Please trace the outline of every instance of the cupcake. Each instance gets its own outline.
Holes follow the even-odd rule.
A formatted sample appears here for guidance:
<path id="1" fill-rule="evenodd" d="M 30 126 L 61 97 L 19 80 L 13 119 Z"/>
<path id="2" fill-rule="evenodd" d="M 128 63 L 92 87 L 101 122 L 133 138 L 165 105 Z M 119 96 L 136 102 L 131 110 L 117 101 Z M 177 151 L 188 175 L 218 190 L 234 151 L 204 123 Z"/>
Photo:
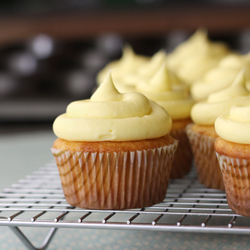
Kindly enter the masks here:
<path id="1" fill-rule="evenodd" d="M 96 79 L 97 85 L 100 85 L 103 81 L 110 69 L 112 69 L 112 76 L 115 82 L 118 82 L 120 78 L 124 76 L 125 75 L 130 74 L 137 70 L 140 66 L 149 61 L 149 58 L 143 55 L 139 55 L 135 53 L 131 47 L 132 46 L 126 45 L 123 49 L 123 53 L 121 58 L 117 60 L 113 61 L 109 63 L 97 74 L 97 78 Z"/>
<path id="2" fill-rule="evenodd" d="M 143 94 L 148 98 L 154 101 L 165 109 L 169 114 L 172 119 L 173 125 L 170 134 L 173 138 L 177 139 L 179 143 L 176 151 L 170 176 L 171 179 L 181 178 L 189 172 L 191 168 L 192 164 L 193 157 L 192 152 L 188 138 L 186 132 L 186 126 L 192 122 L 190 118 L 190 112 L 194 102 L 190 97 L 188 93 L 187 86 L 179 81 L 177 77 L 169 70 L 164 62 L 161 66 L 153 76 L 153 77 L 146 81 L 142 81 L 137 84 L 135 90 Z"/>
<path id="3" fill-rule="evenodd" d="M 171 130 L 170 135 L 179 142 L 178 147 L 176 151 L 171 173 L 169 178 L 174 179 L 181 178 L 191 170 L 192 164 L 193 156 L 189 141 L 186 133 L 186 129 L 187 124 L 191 123 L 190 114 L 191 107 L 193 106 L 194 102 L 190 97 L 188 91 L 188 87 L 171 71 L 166 67 L 166 54 L 164 50 L 160 50 L 152 56 L 150 60 L 146 63 L 145 63 L 131 74 L 126 74 L 115 83 L 116 88 L 121 92 L 139 92 L 141 93 L 161 106 L 169 113 L 173 121 L 173 125 Z"/>
<path id="4" fill-rule="evenodd" d="M 222 114 L 229 111 L 232 106 L 237 103 L 248 99 L 250 94 L 245 85 L 246 81 L 244 71 L 243 69 L 230 86 L 224 90 L 211 94 L 206 101 L 199 102 L 194 105 L 191 111 L 191 117 L 194 123 L 187 126 L 187 132 L 192 148 L 199 181 L 207 187 L 224 190 L 224 185 L 220 169 L 214 149 L 214 141 L 218 136 L 214 127 L 215 120 Z"/>
<path id="5" fill-rule="evenodd" d="M 246 79 L 247 83 L 247 87 L 250 91 L 250 53 L 246 55 L 235 54 L 231 54 L 222 59 L 216 67 L 210 70 L 199 80 L 192 84 L 190 91 L 191 95 L 195 101 L 205 100 L 210 94 L 221 90 L 229 86 L 243 68 L 245 69 Z"/>
<path id="6" fill-rule="evenodd" d="M 225 44 L 217 42 L 213 42 L 208 39 L 207 33 L 203 30 L 199 30 L 185 42 L 179 45 L 173 52 L 168 55 L 168 64 L 171 69 L 185 82 L 190 85 L 194 82 L 201 78 L 207 71 L 215 67 L 219 62 L 222 58 L 229 54 L 229 49 Z"/>
<path id="7" fill-rule="evenodd" d="M 90 99 L 74 102 L 69 104 L 65 113 L 56 118 L 53 125 L 53 129 L 58 138 L 54 143 L 52 149 L 58 168 L 65 197 L 68 203 L 73 206 L 92 209 L 128 209 L 149 206 L 161 202 L 165 197 L 174 154 L 178 143 L 169 134 L 172 124 L 171 118 L 163 108 L 139 93 L 119 93 L 115 87 L 109 72 L 104 81 Z"/>
<path id="8" fill-rule="evenodd" d="M 250 217 L 250 183 L 249 179 L 250 173 L 250 105 L 250 97 L 248 100 L 232 106 L 229 112 L 218 117 L 215 123 L 215 129 L 219 137 L 216 140 L 214 146 L 218 159 L 223 177 L 228 204 L 234 212 L 240 215 Z"/>

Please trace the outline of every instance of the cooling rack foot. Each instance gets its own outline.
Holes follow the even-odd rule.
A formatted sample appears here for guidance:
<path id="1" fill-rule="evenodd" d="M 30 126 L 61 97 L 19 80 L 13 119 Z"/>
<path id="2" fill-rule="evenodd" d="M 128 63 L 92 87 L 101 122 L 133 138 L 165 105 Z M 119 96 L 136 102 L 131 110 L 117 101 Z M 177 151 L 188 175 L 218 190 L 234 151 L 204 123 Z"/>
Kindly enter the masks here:
<path id="1" fill-rule="evenodd" d="M 10 227 L 10 228 L 15 234 L 23 243 L 28 249 L 33 250 L 45 250 L 48 246 L 50 242 L 55 234 L 58 228 L 51 228 L 49 232 L 44 240 L 44 241 L 40 247 L 35 247 L 30 241 L 23 233 L 18 227 Z"/>

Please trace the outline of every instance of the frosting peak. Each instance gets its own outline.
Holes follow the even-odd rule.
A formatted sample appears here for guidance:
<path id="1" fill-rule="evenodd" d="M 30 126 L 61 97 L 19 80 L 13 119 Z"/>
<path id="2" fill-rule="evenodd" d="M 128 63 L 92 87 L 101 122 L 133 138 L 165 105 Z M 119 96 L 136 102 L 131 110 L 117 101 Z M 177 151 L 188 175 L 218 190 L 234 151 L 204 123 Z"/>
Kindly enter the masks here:
<path id="1" fill-rule="evenodd" d="M 152 78 L 147 81 L 142 81 L 136 86 L 136 90 L 142 93 L 150 99 L 157 102 L 160 105 L 169 113 L 172 119 L 185 119 L 190 117 L 190 112 L 192 105 L 193 107 L 194 102 L 189 96 L 186 87 L 186 85 L 182 84 L 178 81 L 176 76 L 170 71 L 165 63 L 163 63 L 156 73 L 152 77 Z"/>
<path id="2" fill-rule="evenodd" d="M 250 144 L 250 98 L 247 98 L 249 99 L 243 102 L 239 103 L 238 103 L 231 107 L 229 113 L 227 113 L 223 114 L 216 119 L 215 126 L 216 131 L 219 136 L 224 139 L 231 142 L 243 144 Z"/>
<path id="3" fill-rule="evenodd" d="M 157 101 L 162 100 L 166 101 L 167 100 L 174 100 L 186 98 L 188 94 L 186 88 L 184 84 L 174 84 L 173 80 L 175 80 L 177 76 L 173 77 L 172 72 L 169 71 L 167 66 L 166 63 L 163 63 L 153 76 L 148 80 L 147 81 L 145 80 L 138 83 L 135 89 L 144 94 L 150 99 Z"/>
<path id="4" fill-rule="evenodd" d="M 207 37 L 207 31 L 202 29 L 198 29 L 188 40 L 181 44 L 170 54 L 169 53 L 169 58 L 168 60 L 170 67 L 176 69 L 181 63 L 181 61 L 187 58 L 191 55 L 197 50 L 197 45 L 198 47 L 202 46 L 202 44 L 206 43 Z"/>
<path id="5" fill-rule="evenodd" d="M 145 56 L 139 55 L 134 52 L 131 46 L 127 45 L 123 47 L 123 50 L 122 57 L 118 60 L 113 61 L 108 64 L 98 73 L 97 78 L 97 82 L 99 86 L 103 81 L 107 74 L 110 69 L 113 68 L 112 75 L 113 79 L 116 81 L 128 74 L 132 73 L 137 70 L 140 66 L 147 62 L 148 62 L 148 58 Z"/>
<path id="6" fill-rule="evenodd" d="M 138 74 L 142 76 L 144 77 L 142 78 L 152 77 L 152 76 L 166 60 L 166 53 L 163 49 L 153 55 L 149 62 L 142 66 L 143 67 L 138 68 Z"/>
<path id="7" fill-rule="evenodd" d="M 245 69 L 245 73 L 247 88 L 250 89 L 250 61 L 250 53 L 246 55 L 233 54 L 229 55 L 224 58 L 219 62 L 218 66 L 208 71 L 203 77 L 203 78 L 192 84 L 190 91 L 193 98 L 197 101 L 203 100 L 207 98 L 210 94 L 224 89 L 229 86 L 243 68 Z"/>
<path id="8" fill-rule="evenodd" d="M 208 103 L 216 102 L 220 101 L 224 101 L 235 97 L 241 96 L 245 96 L 250 94 L 246 87 L 246 82 L 245 71 L 246 70 L 242 69 L 233 82 L 229 87 L 225 89 L 209 95 L 208 100 L 207 98 Z"/>
<path id="9" fill-rule="evenodd" d="M 136 64 L 138 57 L 137 59 L 137 55 L 134 52 L 131 46 L 127 45 L 126 45 L 123 50 L 123 52 L 120 62 L 120 67 L 125 67 L 125 71 L 127 67 L 127 70 L 131 69 L 134 65 L 135 62 Z"/>
<path id="10" fill-rule="evenodd" d="M 117 101 L 121 99 L 121 95 L 115 87 L 111 75 L 111 71 L 113 70 L 110 70 L 105 78 L 103 82 L 90 99 L 92 101 L 112 101 L 117 100 Z"/>
<path id="11" fill-rule="evenodd" d="M 170 75 L 168 68 L 167 68 L 165 63 L 164 63 L 152 78 L 149 80 L 149 84 L 154 87 L 154 88 L 157 92 L 160 91 L 168 91 L 172 90 L 172 85 Z"/>
<path id="12" fill-rule="evenodd" d="M 170 131 L 172 124 L 171 118 L 165 110 L 154 102 L 149 100 L 143 95 L 137 92 L 127 93 L 120 93 L 115 87 L 112 79 L 111 72 L 109 72 L 104 81 L 89 100 L 76 101 L 69 104 L 65 113 L 56 118 L 53 125 L 54 133 L 60 138 L 71 141 L 102 141 L 106 140 L 117 141 L 127 141 L 157 138 L 165 135 Z"/>
<path id="13" fill-rule="evenodd" d="M 245 72 L 243 69 L 237 76 L 231 85 L 227 88 L 218 92 L 209 95 L 208 99 L 205 101 L 201 101 L 194 105 L 191 111 L 191 117 L 195 123 L 203 125 L 213 125 L 217 117 L 226 112 L 228 112 L 231 107 L 237 103 L 250 99 L 250 92 L 246 88 L 246 83 Z"/>
<path id="14" fill-rule="evenodd" d="M 168 63 L 171 69 L 172 69 L 189 85 L 201 78 L 207 71 L 215 67 L 219 62 L 222 58 L 228 54 L 228 49 L 226 45 L 222 43 L 210 41 L 207 36 L 207 31 L 199 30 L 185 42 L 178 46 L 173 52 L 168 55 Z"/>
<path id="15" fill-rule="evenodd" d="M 149 101 L 145 96 L 139 93 L 127 93 L 123 94 L 118 91 L 115 86 L 112 79 L 110 70 L 104 81 L 92 96 L 89 101 L 85 101 L 87 100 L 73 102 L 67 106 L 67 113 L 69 116 L 101 118 L 112 119 L 119 118 L 138 117 L 142 117 L 150 113 L 151 109 Z"/>

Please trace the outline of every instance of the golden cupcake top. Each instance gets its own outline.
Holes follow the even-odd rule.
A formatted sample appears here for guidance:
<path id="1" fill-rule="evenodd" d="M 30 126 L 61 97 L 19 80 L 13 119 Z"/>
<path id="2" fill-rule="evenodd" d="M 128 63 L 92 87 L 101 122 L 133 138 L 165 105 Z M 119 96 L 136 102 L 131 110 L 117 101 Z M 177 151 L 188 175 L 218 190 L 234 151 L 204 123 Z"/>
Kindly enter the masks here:
<path id="1" fill-rule="evenodd" d="M 187 86 L 181 82 L 175 74 L 168 69 L 166 63 L 163 63 L 156 72 L 153 77 L 146 81 L 142 81 L 136 85 L 135 90 L 142 93 L 147 97 L 152 100 L 156 102 L 161 106 L 168 111 L 172 119 L 184 119 L 190 117 L 190 112 L 194 102 L 190 97 L 188 93 Z"/>
<path id="2" fill-rule="evenodd" d="M 210 70 L 204 75 L 202 79 L 196 82 L 192 85 L 190 89 L 191 95 L 196 101 L 199 101 L 205 99 L 212 93 L 216 92 L 225 88 L 229 86 L 243 68 L 245 69 L 245 71 L 247 82 L 247 88 L 250 89 L 250 53 L 246 55 L 231 54 L 222 59 L 219 63 L 218 66 Z"/>
<path id="3" fill-rule="evenodd" d="M 215 42 L 210 41 L 207 36 L 207 31 L 199 30 L 185 42 L 176 48 L 173 52 L 168 55 L 168 63 L 171 69 L 173 69 L 186 83 L 191 84 L 195 81 L 199 79 L 210 69 L 216 66 L 221 59 L 229 53 L 227 46 L 223 43 Z"/>
<path id="4" fill-rule="evenodd" d="M 63 114 L 56 118 L 53 125 L 53 130 L 57 137 L 70 141 L 128 141 L 148 139 L 158 138 L 167 134 L 171 130 L 172 122 L 171 118 L 165 110 L 154 102 L 147 99 L 144 95 L 135 92 L 127 93 L 121 93 L 115 88 L 110 71 L 104 81 L 92 96 L 90 99 L 72 102 L 68 106 L 65 114 Z"/>
<path id="5" fill-rule="evenodd" d="M 229 113 L 227 113 L 223 114 L 216 119 L 215 126 L 216 131 L 219 136 L 225 140 L 228 141 L 236 143 L 245 144 L 250 144 L 250 99 L 249 97 L 246 101 L 238 103 L 231 107 Z"/>
<path id="6" fill-rule="evenodd" d="M 148 57 L 136 54 L 131 47 L 132 46 L 126 45 L 123 49 L 123 53 L 121 58 L 118 60 L 113 61 L 106 65 L 97 75 L 97 83 L 98 85 L 102 83 L 107 74 L 110 69 L 112 69 L 112 76 L 115 81 L 124 75 L 125 75 L 129 73 L 134 72 L 137 68 L 145 63 L 149 60 Z"/>
<path id="7" fill-rule="evenodd" d="M 191 117 L 193 121 L 197 124 L 204 125 L 213 125 L 218 116 L 226 112 L 228 112 L 231 107 L 238 102 L 243 101 L 249 99 L 250 95 L 250 91 L 247 90 L 246 85 L 246 81 L 245 72 L 243 69 L 237 76 L 233 83 L 229 87 L 225 89 L 209 95 L 206 101 L 199 102 L 194 105 L 191 111 Z"/>

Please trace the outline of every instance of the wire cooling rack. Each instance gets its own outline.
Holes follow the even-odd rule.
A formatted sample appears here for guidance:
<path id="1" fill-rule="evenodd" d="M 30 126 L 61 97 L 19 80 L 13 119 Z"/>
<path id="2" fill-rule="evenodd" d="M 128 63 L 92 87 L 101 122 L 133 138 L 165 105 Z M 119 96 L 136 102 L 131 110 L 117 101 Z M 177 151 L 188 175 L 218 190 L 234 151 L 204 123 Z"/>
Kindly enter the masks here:
<path id="1" fill-rule="evenodd" d="M 0 226 L 9 226 L 12 230 L 22 241 L 29 249 L 44 249 L 48 246 L 58 228 L 83 228 L 142 230 L 184 232 L 243 234 L 250 234 L 250 218 L 240 216 L 234 213 L 228 206 L 225 193 L 219 190 L 206 188 L 200 184 L 197 178 L 195 170 L 183 179 L 171 180 L 168 189 L 167 194 L 163 202 L 153 206 L 139 209 L 121 210 L 95 210 L 81 209 L 68 205 L 64 197 L 57 168 L 54 162 L 46 165 L 24 179 L 4 190 L 0 195 Z M 20 226 L 33 227 L 47 227 L 51 228 L 41 247 L 35 248 L 29 240 L 19 228 Z"/>

